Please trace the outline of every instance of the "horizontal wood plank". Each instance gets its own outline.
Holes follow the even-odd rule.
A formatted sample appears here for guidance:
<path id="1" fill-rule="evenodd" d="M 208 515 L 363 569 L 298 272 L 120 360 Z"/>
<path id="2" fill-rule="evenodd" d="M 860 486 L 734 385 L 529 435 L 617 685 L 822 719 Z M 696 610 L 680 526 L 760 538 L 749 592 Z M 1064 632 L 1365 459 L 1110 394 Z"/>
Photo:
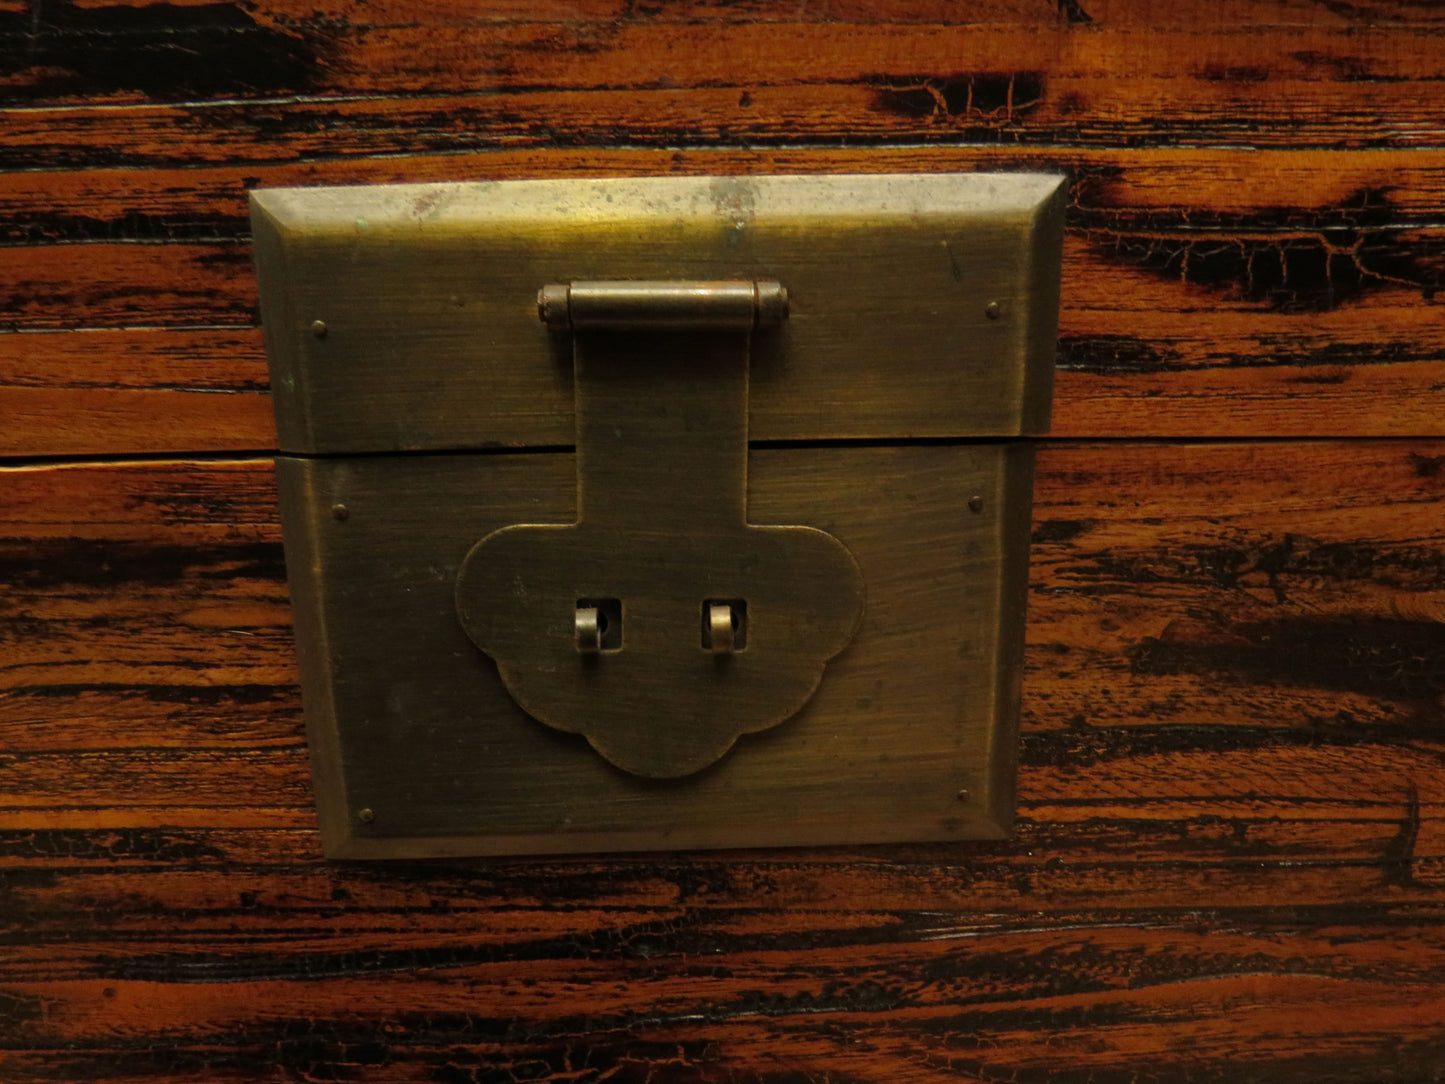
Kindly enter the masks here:
<path id="1" fill-rule="evenodd" d="M 0 454 L 18 456 L 265 449 L 274 445 L 247 236 L 245 193 L 251 186 L 542 175 L 1032 168 L 1067 172 L 1073 177 L 1054 433 L 1067 436 L 1434 435 L 1445 418 L 1445 355 L 1435 305 L 1445 268 L 1440 252 L 1445 160 L 1438 154 L 1199 151 L 1003 152 L 912 149 L 905 151 L 530 152 L 269 168 L 256 175 L 240 167 L 201 171 L 14 174 L 0 178 L 0 269 L 9 327 L 31 333 L 0 338 L 10 356 L 0 371 L 0 402 L 13 420 L 0 436 Z"/>
<path id="2" fill-rule="evenodd" d="M 1180 0 L 1162 8 L 1152 0 L 1096 0 L 1059 6 L 1055 0 L 977 0 L 964 6 L 945 0 L 895 0 L 883 6 L 873 0 L 837 0 L 782 8 L 765 0 L 677 0 L 668 4 L 638 5 L 616 0 L 491 0 L 485 5 L 435 5 L 422 0 L 375 0 L 361 7 L 346 0 L 257 0 L 244 6 L 251 22 L 240 22 L 236 7 L 207 0 L 131 0 L 123 5 L 89 1 L 77 12 L 43 8 L 32 32 L 60 39 L 89 30 L 94 36 L 180 35 L 204 31 L 248 32 L 253 25 L 302 32 L 311 27 L 343 27 L 355 30 L 424 24 L 435 26 L 484 26 L 510 23 L 575 25 L 812 23 L 874 25 L 878 24 L 1076 26 L 1145 26 L 1156 28 L 1240 27 L 1261 30 L 1294 26 L 1417 26 L 1444 22 L 1437 5 L 1419 0 L 1374 0 L 1368 3 L 1320 4 L 1302 0 Z M 18 15 L 27 12 L 25 0 L 4 0 L 0 13 Z"/>
<path id="3" fill-rule="evenodd" d="M 1445 528 L 1438 517 L 1445 441 L 1045 445 L 1037 476 L 1019 831 L 1008 843 L 630 858 L 382 865 L 323 863 L 319 855 L 292 658 L 270 464 L 263 460 L 61 465 L 0 471 L 0 638 L 0 863 L 5 1072 L 15 1080 L 249 1078 L 279 1072 L 358 1079 L 503 1079 L 520 1065 L 536 1079 L 602 1079 L 567 1051 L 614 1051 L 598 1065 L 677 1063 L 679 1080 L 795 1080 L 795 1070 L 877 1082 L 998 1071 L 1058 1079 L 1061 1065 L 1122 1081 L 1145 1057 L 1162 1073 L 1309 1081 L 1323 1064 L 1340 1080 L 1374 1080 L 1379 1065 L 1433 1065 L 1445 834 L 1445 771 L 1439 734 L 1445 643 Z"/>
<path id="4" fill-rule="evenodd" d="M 72 10 L 57 25 L 13 15 L 0 42 L 12 70 L 0 98 L 9 107 L 4 164 L 10 168 L 274 159 L 317 153 L 323 141 L 334 154 L 418 151 L 440 140 L 474 148 L 517 143 L 684 144 L 848 139 L 881 142 L 1109 143 L 1382 146 L 1438 146 L 1440 25 L 1371 19 L 1367 12 L 1334 24 L 1298 20 L 1268 32 L 1219 17 L 1171 25 L 1071 19 L 1068 4 L 1045 23 L 1022 18 L 971 24 L 689 21 L 468 22 L 417 14 L 408 21 L 355 26 L 345 19 L 268 22 L 239 5 L 215 4 L 209 25 L 160 27 L 145 5 Z M 187 8 L 170 8 L 160 19 L 182 20 Z"/>
<path id="5" fill-rule="evenodd" d="M 661 1062 L 670 1081 L 699 1082 L 736 1078 L 776 1084 L 808 1078 L 859 1081 L 980 1079 L 1123 1080 L 1143 1058 L 1159 1073 L 1309 1082 L 1320 1064 L 1337 1079 L 1364 1079 L 1382 1063 L 1425 1080 L 1439 1058 L 1438 970 L 1416 966 L 1408 976 L 1368 973 L 1373 939 L 1419 935 L 1429 924 L 1346 928 L 1349 948 L 1267 929 L 1241 936 L 1222 922 L 1196 921 L 1158 930 L 1167 945 L 1141 974 L 1141 940 L 1092 916 L 1026 935 L 960 929 L 969 944 L 925 941 L 903 921 L 871 931 L 895 942 L 867 953 L 820 947 L 830 935 L 793 935 L 805 948 L 739 954 L 725 938 L 701 937 L 698 955 L 684 963 L 662 949 L 647 927 L 619 930 L 595 963 L 558 966 L 545 961 L 431 969 L 422 979 L 378 974 L 348 980 L 318 973 L 303 982 L 257 980 L 228 983 L 226 997 L 203 996 L 206 987 L 165 985 L 122 977 L 15 986 L 16 1009 L 26 1012 L 24 1039 L 41 1046 L 9 1061 L 26 1079 L 247 1079 L 271 1073 L 357 1080 L 641 1080 Z M 156 1020 L 174 1020 L 163 1041 L 154 1034 Z M 1310 1056 L 1290 1059 L 1297 1043 L 1309 1044 Z M 1310 967 L 1327 944 L 1331 963 Z"/>
<path id="6" fill-rule="evenodd" d="M 1292 103 L 1302 114 L 1300 125 L 1270 131 L 1264 107 L 1244 104 L 1265 99 L 1256 86 L 1231 99 L 1216 93 L 1205 117 L 1187 123 L 1154 116 L 1161 104 L 1145 91 L 1132 101 L 1110 96 L 1100 102 L 1099 114 L 1115 109 L 1139 115 L 1138 120 L 1079 117 L 1072 110 L 1046 126 L 1035 109 L 1005 104 L 981 111 L 948 112 L 954 83 L 927 75 L 888 76 L 874 85 L 739 85 L 685 89 L 533 91 L 460 97 L 444 96 L 242 101 L 205 105 L 138 105 L 102 112 L 76 105 L 0 111 L 7 133 L 0 151 L 0 171 L 124 168 L 195 168 L 234 163 L 254 166 L 387 156 L 586 146 L 696 147 L 723 144 L 779 149 L 802 145 L 1104 147 L 1117 144 L 1171 148 L 1216 144 L 1282 149 L 1293 147 L 1439 149 L 1442 144 L 1433 125 L 1443 103 L 1419 89 L 1441 83 L 1387 75 L 1377 84 L 1391 89 L 1358 104 L 1336 98 Z M 1000 76 L 991 92 L 1006 104 L 1018 94 L 1012 77 Z M 957 92 L 971 101 L 968 77 Z M 1095 91 L 1081 72 L 1079 86 Z"/>
<path id="7" fill-rule="evenodd" d="M 949 170 L 1036 171 L 1067 174 L 1071 182 L 1067 221 L 1075 229 L 1130 232 L 1153 229 L 1266 233 L 1290 229 L 1382 231 L 1445 226 L 1445 151 L 1198 148 L 1147 148 L 993 147 L 972 145 L 956 147 L 639 148 L 588 147 L 409 155 L 312 162 L 234 163 L 188 169 L 50 171 L 0 173 L 0 245 L 73 241 L 223 241 L 249 238 L 247 192 L 258 187 L 688 174 L 940 172 Z"/>
<path id="8" fill-rule="evenodd" d="M 1059 846 L 1097 855 L 1101 817 L 1182 826 L 1175 855 L 1168 834 L 1150 844 L 1161 870 L 1177 858 L 1225 862 L 1273 854 L 1276 861 L 1365 863 L 1382 889 L 1400 884 L 1398 841 L 1442 838 L 1419 830 L 1445 792 L 1437 732 L 1445 641 L 1445 530 L 1437 515 L 1445 447 L 1436 442 L 1320 443 L 1054 446 L 1039 453 L 1021 780 L 1025 816 Z M 208 805 L 231 809 L 229 824 L 246 825 L 244 809 L 260 810 L 255 827 L 310 824 L 309 793 L 270 467 L 265 461 L 56 466 L 3 472 L 6 653 L 0 675 L 0 731 L 9 786 L 0 802 L 0 825 L 12 832 L 91 825 L 155 829 L 171 824 L 205 825 Z"/>

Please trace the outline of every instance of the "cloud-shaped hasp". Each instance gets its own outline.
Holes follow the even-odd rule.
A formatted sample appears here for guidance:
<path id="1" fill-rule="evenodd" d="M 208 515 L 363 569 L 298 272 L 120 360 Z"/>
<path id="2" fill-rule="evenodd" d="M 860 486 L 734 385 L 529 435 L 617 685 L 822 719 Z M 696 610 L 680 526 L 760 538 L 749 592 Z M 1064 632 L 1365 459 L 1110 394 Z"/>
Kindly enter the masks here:
<path id="1" fill-rule="evenodd" d="M 566 526 L 511 526 L 488 535 L 472 549 L 458 572 L 457 605 L 464 628 L 479 648 L 494 659 L 508 691 L 529 714 L 557 730 L 583 734 L 602 757 L 624 771 L 652 778 L 680 777 L 696 772 L 723 757 L 741 735 L 773 727 L 796 713 L 816 691 L 827 662 L 848 644 L 862 620 L 865 587 L 857 563 L 844 545 L 826 531 L 794 526 L 700 525 L 684 534 L 582 524 Z M 622 607 L 621 649 L 583 656 L 575 646 L 574 621 L 579 599 L 619 599 Z M 702 607 L 706 599 L 745 599 L 748 635 L 744 651 L 717 657 L 702 644 Z"/>

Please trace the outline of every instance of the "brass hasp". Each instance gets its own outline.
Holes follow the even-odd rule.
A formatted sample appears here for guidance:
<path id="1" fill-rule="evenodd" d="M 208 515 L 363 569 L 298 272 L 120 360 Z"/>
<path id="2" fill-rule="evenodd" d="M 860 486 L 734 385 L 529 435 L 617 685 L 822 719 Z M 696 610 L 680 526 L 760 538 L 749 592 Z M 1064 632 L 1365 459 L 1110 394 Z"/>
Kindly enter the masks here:
<path id="1" fill-rule="evenodd" d="M 554 334 L 571 334 L 576 411 L 577 521 L 572 524 L 520 524 L 493 531 L 474 546 L 460 567 L 456 587 L 457 612 L 471 640 L 494 660 L 510 694 L 530 715 L 558 730 L 582 734 L 609 763 L 637 775 L 664 779 L 692 774 L 722 758 L 741 735 L 774 727 L 799 711 L 816 690 L 827 662 L 850 642 L 862 621 L 865 584 L 853 555 L 833 535 L 808 526 L 751 526 L 746 518 L 749 354 L 752 338 L 788 316 L 788 293 L 777 281 L 629 282 L 550 284 L 538 294 L 539 315 Z"/>

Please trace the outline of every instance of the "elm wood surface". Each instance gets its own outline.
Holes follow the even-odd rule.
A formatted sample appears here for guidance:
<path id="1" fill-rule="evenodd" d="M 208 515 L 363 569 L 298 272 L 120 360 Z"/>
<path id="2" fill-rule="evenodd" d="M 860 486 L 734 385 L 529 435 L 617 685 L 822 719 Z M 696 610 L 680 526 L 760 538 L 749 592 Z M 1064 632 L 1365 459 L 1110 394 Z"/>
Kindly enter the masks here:
<path id="1" fill-rule="evenodd" d="M 379 123 L 362 141 L 399 135 L 389 124 L 443 94 L 467 96 L 452 120 L 413 132 L 420 140 L 474 120 L 473 143 L 613 142 L 620 127 L 642 143 L 794 142 L 846 128 L 857 141 L 911 141 L 959 132 L 1012 142 L 1237 141 L 1259 145 L 1331 142 L 1415 146 L 1437 144 L 1443 28 L 1437 23 L 1350 20 L 1342 24 L 1247 25 L 1206 18 L 1193 25 L 1072 21 L 1059 9 L 1045 26 L 1017 20 L 969 24 L 808 21 L 593 19 L 469 23 L 412 10 L 403 21 L 370 23 L 354 9 L 325 25 L 259 25 L 277 13 L 214 3 L 201 17 L 227 13 L 250 26 L 211 27 L 210 62 L 181 55 L 146 63 L 146 47 L 176 50 L 186 35 L 163 22 L 180 14 L 171 4 L 97 4 L 92 26 L 56 27 L 41 9 L 8 20 L 5 105 L 51 107 L 16 127 L 8 156 L 18 164 L 72 163 L 85 136 L 106 132 L 112 162 L 203 155 L 227 139 L 223 128 L 193 145 L 163 147 L 155 137 L 203 118 L 267 122 L 262 144 L 297 134 L 306 146 L 305 118 L 324 108 L 332 118 L 368 117 Z M 227 64 L 226 48 L 246 57 L 246 65 Z M 356 149 L 343 141 L 332 154 Z"/>
<path id="2" fill-rule="evenodd" d="M 274 448 L 244 208 L 246 188 L 257 184 L 350 183 L 533 175 L 1032 168 L 1064 171 L 1072 177 L 1053 432 L 1066 436 L 1434 435 L 1445 425 L 1445 363 L 1436 290 L 1445 271 L 1440 249 L 1441 151 L 1001 151 L 973 148 L 891 150 L 506 152 L 286 166 L 0 174 L 0 286 L 6 327 L 24 334 L 0 335 L 9 356 L 0 368 L 0 403 L 13 421 L 0 435 L 0 455 L 94 455 Z"/>
<path id="3" fill-rule="evenodd" d="M 1009 844 L 380 868 L 319 863 L 268 463 L 207 460 L 21 469 L 0 474 L 5 595 L 0 596 L 0 921 L 0 1077 L 11 1080 L 853 1081 L 1425 1081 L 1441 1067 L 1441 607 L 1440 441 L 1192 446 L 1123 443 L 1042 450 L 1018 838 Z M 0 327 L 0 443 L 4 456 L 259 452 L 275 447 L 242 222 L 250 186 L 670 172 L 1059 168 L 1073 183 L 1054 433 L 1082 437 L 1441 436 L 1442 5 L 1410 0 L 944 0 L 634 4 L 618 0 L 499 0 L 482 8 L 408 1 L 0 3 Z"/>
<path id="4" fill-rule="evenodd" d="M 263 460 L 87 464 L 11 469 L 0 478 L 5 656 L 0 697 L 0 911 L 9 947 L 0 965 L 5 1080 L 331 1079 L 465 1081 L 1134 1080 L 1427 1080 L 1445 1060 L 1441 885 L 1445 883 L 1445 524 L 1440 517 L 1445 441 L 1048 444 L 1039 451 L 1018 838 L 1005 843 L 475 863 L 339 864 L 320 860 L 295 680 L 270 462 Z"/>
<path id="5" fill-rule="evenodd" d="M 1055 432 L 1066 436 L 1420 435 L 1441 433 L 1440 250 L 1441 17 L 1435 4 L 1036 2 L 815 5 L 783 18 L 769 5 L 500 4 L 462 12 L 405 1 L 372 6 L 107 4 L 0 8 L 5 136 L 0 147 L 0 289 L 8 328 L 54 332 L 5 343 L 11 356 L 0 370 L 0 405 L 14 421 L 0 437 L 0 455 L 85 455 L 265 449 L 272 446 L 242 204 L 254 185 L 617 173 L 886 169 L 1060 168 L 1075 187 L 1065 307 Z M 789 147 L 742 150 L 782 139 Z"/>

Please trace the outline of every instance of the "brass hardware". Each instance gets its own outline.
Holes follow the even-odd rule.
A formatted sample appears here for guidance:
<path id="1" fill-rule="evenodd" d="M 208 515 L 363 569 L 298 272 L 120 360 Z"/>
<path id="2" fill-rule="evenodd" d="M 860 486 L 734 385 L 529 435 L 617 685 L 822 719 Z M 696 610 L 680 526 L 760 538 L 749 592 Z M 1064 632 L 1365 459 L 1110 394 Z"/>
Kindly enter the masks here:
<path id="1" fill-rule="evenodd" d="M 590 329 L 677 330 L 696 328 L 745 330 L 777 326 L 788 316 L 787 290 L 778 282 L 721 281 L 717 282 L 610 281 L 546 285 L 539 291 L 538 304 L 540 320 L 553 332 Z"/>
<path id="2" fill-rule="evenodd" d="M 579 605 L 576 610 L 574 630 L 576 650 L 582 655 L 595 655 L 601 651 L 605 623 L 601 616 L 599 608 L 595 606 Z"/>
<path id="3" fill-rule="evenodd" d="M 705 646 L 716 656 L 727 656 L 732 654 L 736 647 L 736 632 L 738 621 L 732 605 L 725 603 L 706 603 L 708 626 Z"/>
<path id="4" fill-rule="evenodd" d="M 255 191 L 251 200 L 262 314 L 280 442 L 277 471 L 292 607 L 323 844 L 330 857 L 385 858 L 1001 838 L 1013 819 L 1033 447 L 1022 437 L 1047 430 L 1055 345 L 1064 195 L 1060 179 L 1030 173 L 581 180 Z"/>
<path id="5" fill-rule="evenodd" d="M 533 298 L 542 284 L 588 280 L 777 279 L 786 284 L 792 316 L 753 348 L 749 434 L 752 441 L 1010 437 L 1048 431 L 1055 352 L 1064 189 L 1059 177 L 1018 173 L 573 180 L 258 190 L 252 200 L 262 311 L 280 446 L 287 454 L 333 454 L 569 445 L 575 432 L 569 353 L 538 317 Z M 320 313 L 329 330 L 322 341 L 308 330 Z M 1001 305 L 999 320 L 984 315 L 990 301 Z M 536 364 L 551 353 L 558 365 Z"/>
<path id="6" fill-rule="evenodd" d="M 504 527 L 478 542 L 457 571 L 457 608 L 467 635 L 495 661 L 507 690 L 530 715 L 559 730 L 584 735 L 601 756 L 625 771 L 658 779 L 691 774 L 719 760 L 741 736 L 774 727 L 797 712 L 816 690 L 826 663 L 850 641 L 862 617 L 864 582 L 851 553 L 830 534 L 804 526 L 750 526 L 745 513 L 750 328 L 778 324 L 787 314 L 786 292 L 777 281 L 676 282 L 581 282 L 542 288 L 538 311 L 553 329 L 572 327 L 577 426 L 578 520 L 572 525 L 536 524 Z M 626 642 L 605 666 L 584 666 L 574 657 L 601 651 L 597 610 L 579 606 L 572 636 L 555 619 L 572 600 L 584 595 L 617 595 L 629 610 Z M 695 633 L 698 600 L 722 594 L 743 599 L 753 615 L 750 650 L 722 669 L 712 657 L 733 655 L 732 606 L 710 607 L 710 654 L 701 653 Z"/>

